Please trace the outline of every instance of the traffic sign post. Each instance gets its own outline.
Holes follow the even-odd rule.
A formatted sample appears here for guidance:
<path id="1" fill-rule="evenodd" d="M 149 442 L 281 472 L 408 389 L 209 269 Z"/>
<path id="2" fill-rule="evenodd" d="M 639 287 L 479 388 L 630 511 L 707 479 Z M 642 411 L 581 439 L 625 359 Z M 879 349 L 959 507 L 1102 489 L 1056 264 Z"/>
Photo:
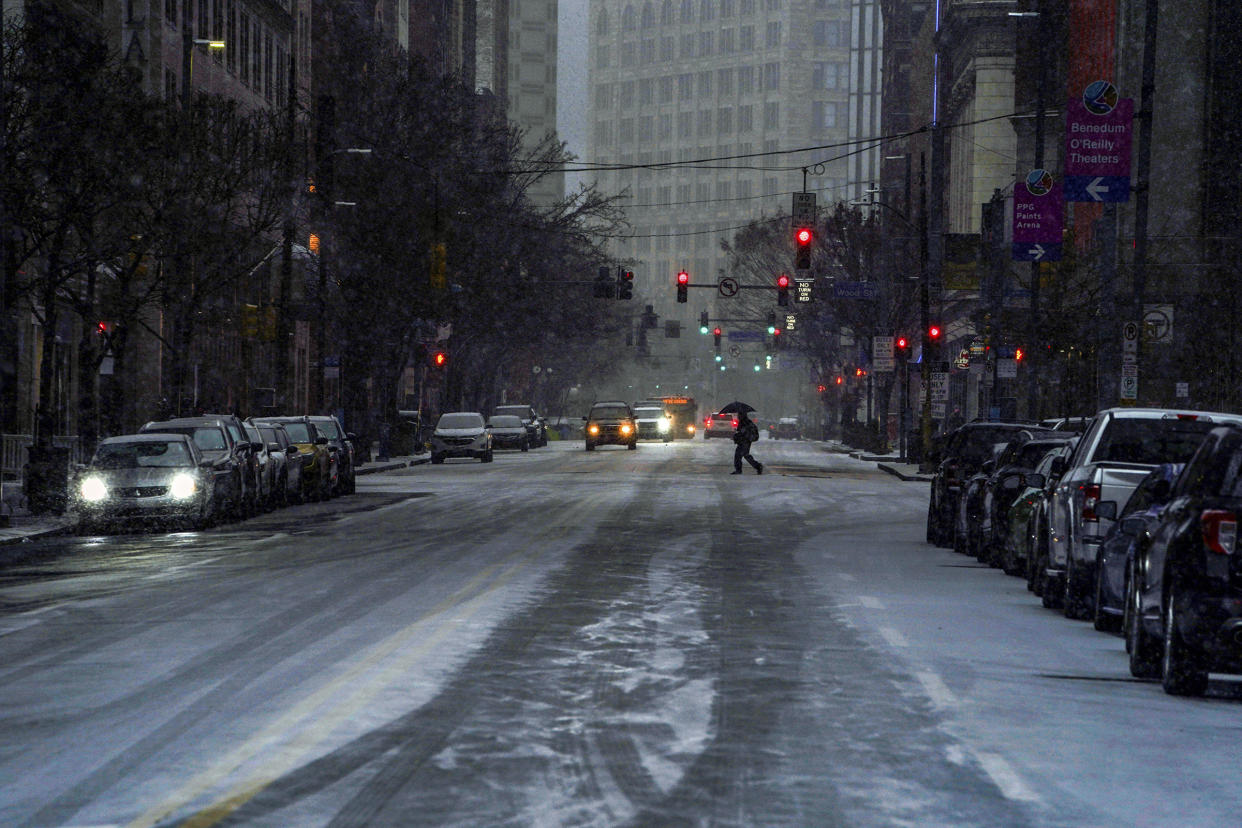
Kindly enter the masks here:
<path id="1" fill-rule="evenodd" d="M 795 303 L 810 303 L 813 299 L 813 279 L 795 279 Z"/>

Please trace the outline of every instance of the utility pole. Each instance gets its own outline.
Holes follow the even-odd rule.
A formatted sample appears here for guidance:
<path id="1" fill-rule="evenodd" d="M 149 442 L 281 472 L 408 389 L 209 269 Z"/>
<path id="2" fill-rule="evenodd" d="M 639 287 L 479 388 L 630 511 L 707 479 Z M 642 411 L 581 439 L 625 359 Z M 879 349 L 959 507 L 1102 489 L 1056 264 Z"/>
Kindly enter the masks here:
<path id="1" fill-rule="evenodd" d="M 289 189 L 285 218 L 282 230 L 282 242 L 274 352 L 274 368 L 280 384 L 276 404 L 281 411 L 303 410 L 294 402 L 298 379 L 292 347 L 293 327 L 291 317 L 292 265 L 295 231 L 294 211 L 300 188 L 293 162 L 294 147 L 298 144 L 296 133 L 297 86 L 296 69 L 296 49 L 291 49 L 289 57 L 288 101 L 286 111 L 286 135 L 284 179 Z"/>
<path id="2" fill-rule="evenodd" d="M 1026 370 L 1027 386 L 1027 416 L 1029 420 L 1039 421 L 1039 370 L 1044 354 L 1042 339 L 1043 328 L 1040 319 L 1040 262 L 1032 260 L 1030 271 L 1030 302 L 1028 346 L 1029 352 Z M 1036 34 L 1035 39 L 1037 51 L 1036 68 L 1036 108 L 1034 124 L 1034 169 L 1043 169 L 1045 149 L 1044 145 L 1045 89 L 1046 76 L 1044 43 L 1047 29 L 1041 0 L 1036 0 Z"/>

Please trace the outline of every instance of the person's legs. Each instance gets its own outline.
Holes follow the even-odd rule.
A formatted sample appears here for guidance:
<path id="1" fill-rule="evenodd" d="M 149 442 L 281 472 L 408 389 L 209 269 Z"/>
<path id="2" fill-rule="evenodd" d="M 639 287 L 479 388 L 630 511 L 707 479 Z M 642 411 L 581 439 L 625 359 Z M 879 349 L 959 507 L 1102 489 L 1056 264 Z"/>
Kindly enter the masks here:
<path id="1" fill-rule="evenodd" d="M 761 472 L 763 465 L 754 459 L 749 452 L 749 448 L 748 446 L 744 457 L 749 463 L 757 472 Z M 738 463 L 740 469 L 740 462 L 739 464 Z"/>
<path id="2" fill-rule="evenodd" d="M 742 459 L 748 448 L 739 442 L 735 447 L 734 462 L 734 473 L 739 475 L 742 471 Z"/>

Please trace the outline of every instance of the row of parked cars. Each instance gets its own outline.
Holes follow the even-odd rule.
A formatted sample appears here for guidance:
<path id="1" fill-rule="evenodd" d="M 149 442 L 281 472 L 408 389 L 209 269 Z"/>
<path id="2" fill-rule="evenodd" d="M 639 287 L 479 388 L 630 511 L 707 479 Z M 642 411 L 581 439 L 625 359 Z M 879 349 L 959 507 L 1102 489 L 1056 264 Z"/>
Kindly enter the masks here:
<path id="1" fill-rule="evenodd" d="M 208 414 L 146 423 L 137 433 L 101 439 L 89 463 L 79 467 L 71 483 L 70 500 L 81 531 L 92 532 L 102 525 L 125 522 L 175 523 L 199 530 L 226 519 L 240 519 L 286 504 L 322 500 L 355 492 L 355 435 L 346 432 L 334 416 L 293 416 L 242 418 L 228 414 Z"/>
<path id="2" fill-rule="evenodd" d="M 936 463 L 927 520 L 927 541 L 968 554 L 1022 578 L 1047 608 L 1061 610 L 1067 617 L 1092 621 L 1096 629 L 1123 634 L 1133 676 L 1160 679 L 1167 693 L 1198 696 L 1206 691 L 1209 672 L 1242 673 L 1242 560 L 1236 554 L 1237 516 L 1242 513 L 1242 414 L 1144 408 L 1107 409 L 1079 423 L 967 423 L 948 435 L 932 456 Z"/>

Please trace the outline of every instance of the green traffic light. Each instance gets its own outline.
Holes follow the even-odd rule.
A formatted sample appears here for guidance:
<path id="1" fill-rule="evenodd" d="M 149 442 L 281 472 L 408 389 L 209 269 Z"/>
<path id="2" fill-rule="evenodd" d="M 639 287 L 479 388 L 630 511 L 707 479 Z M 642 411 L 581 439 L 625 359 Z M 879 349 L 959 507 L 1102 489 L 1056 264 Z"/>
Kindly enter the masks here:
<path id="1" fill-rule="evenodd" d="M 774 335 L 775 333 L 775 326 L 770 325 L 767 330 L 768 335 Z"/>
<path id="2" fill-rule="evenodd" d="M 752 367 L 755 372 L 759 372 L 762 370 L 761 369 L 760 365 L 756 364 Z"/>
<path id="3" fill-rule="evenodd" d="M 720 354 L 716 354 L 718 355 L 715 355 L 715 361 L 720 362 L 722 362 L 722 357 Z"/>
<path id="4" fill-rule="evenodd" d="M 700 331 L 700 333 L 706 335 L 709 331 L 709 330 L 707 326 L 701 326 Z"/>

